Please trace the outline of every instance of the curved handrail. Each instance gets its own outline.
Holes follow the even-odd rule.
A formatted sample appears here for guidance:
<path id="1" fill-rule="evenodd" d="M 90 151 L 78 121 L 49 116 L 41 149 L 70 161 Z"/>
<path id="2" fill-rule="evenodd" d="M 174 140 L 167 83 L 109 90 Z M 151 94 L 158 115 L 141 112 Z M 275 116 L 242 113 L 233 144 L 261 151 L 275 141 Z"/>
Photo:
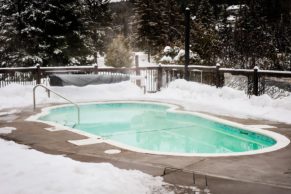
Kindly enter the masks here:
<path id="1" fill-rule="evenodd" d="M 58 96 L 64 99 L 72 104 L 77 108 L 78 116 L 78 124 L 80 124 L 80 109 L 79 105 L 78 105 L 70 100 L 66 98 L 60 94 L 59 94 L 56 92 L 55 92 L 47 87 L 41 84 L 37 84 L 39 85 L 34 86 L 33 91 L 33 99 L 34 111 L 36 108 L 36 101 L 35 94 L 36 88 L 41 87 L 42 87 Z"/>

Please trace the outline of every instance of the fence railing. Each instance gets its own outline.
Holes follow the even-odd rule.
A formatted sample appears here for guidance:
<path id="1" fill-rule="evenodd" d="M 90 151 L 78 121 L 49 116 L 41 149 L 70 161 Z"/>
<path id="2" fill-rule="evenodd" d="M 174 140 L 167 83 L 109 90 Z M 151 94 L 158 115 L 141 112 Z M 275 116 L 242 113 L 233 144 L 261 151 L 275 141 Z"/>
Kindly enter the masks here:
<path id="1" fill-rule="evenodd" d="M 184 78 L 185 72 L 184 66 L 180 65 L 165 65 L 142 67 L 138 67 L 138 63 L 135 67 L 129 68 L 115 68 L 92 66 L 81 66 L 59 67 L 42 67 L 38 66 L 34 67 L 8 68 L 0 68 L 0 87 L 4 87 L 12 83 L 16 83 L 26 85 L 47 84 L 49 75 L 54 74 L 98 74 L 125 74 L 141 76 L 145 77 L 146 92 L 154 92 L 159 91 L 162 87 L 166 87 L 168 83 L 176 79 Z M 225 72 L 234 75 L 241 75 L 247 77 L 247 93 L 251 95 L 259 95 L 264 93 L 265 83 L 265 78 L 271 77 L 282 78 L 291 78 L 291 71 L 273 71 L 254 69 L 242 69 L 220 68 L 220 66 L 205 66 L 189 65 L 189 76 L 191 81 L 201 82 L 205 84 L 212 85 L 218 87 L 224 86 Z"/>

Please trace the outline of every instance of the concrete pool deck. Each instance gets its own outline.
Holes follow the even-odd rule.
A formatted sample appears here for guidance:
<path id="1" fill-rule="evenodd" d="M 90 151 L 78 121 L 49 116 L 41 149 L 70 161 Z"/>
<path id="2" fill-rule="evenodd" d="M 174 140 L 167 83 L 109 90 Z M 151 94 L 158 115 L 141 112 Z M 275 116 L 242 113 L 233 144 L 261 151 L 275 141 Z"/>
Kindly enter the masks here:
<path id="1" fill-rule="evenodd" d="M 121 153 L 109 155 L 104 153 L 105 150 L 114 149 L 121 149 L 110 145 L 105 143 L 101 143 L 89 145 L 77 146 L 67 141 L 86 139 L 86 137 L 66 130 L 56 131 L 49 131 L 45 129 L 51 126 L 42 123 L 25 121 L 26 118 L 36 113 L 29 107 L 12 114 L 0 115 L 0 127 L 13 127 L 18 128 L 10 134 L 4 135 L 0 135 L 3 139 L 12 140 L 19 143 L 28 145 L 34 149 L 47 153 L 54 154 L 61 154 L 76 160 L 88 162 L 108 162 L 120 168 L 129 169 L 137 169 L 149 174 L 156 176 L 163 175 L 165 167 L 172 167 L 185 170 L 185 172 L 179 171 L 167 172 L 164 178 L 166 182 L 177 184 L 193 186 L 192 172 L 196 172 L 196 183 L 202 190 L 205 186 L 205 180 L 204 175 L 207 175 L 208 185 L 211 193 L 234 193 L 238 194 L 243 193 L 291 193 L 291 145 L 279 150 L 272 152 L 255 155 L 245 156 L 215 157 L 194 157 L 168 156 L 138 153 L 122 149 Z M 264 129 L 279 133 L 291 139 L 291 125 L 275 122 L 262 120 L 242 119 L 214 115 L 214 116 L 247 125 L 270 125 L 278 128 L 272 128 Z M 40 112 L 39 108 L 36 112 Z"/>

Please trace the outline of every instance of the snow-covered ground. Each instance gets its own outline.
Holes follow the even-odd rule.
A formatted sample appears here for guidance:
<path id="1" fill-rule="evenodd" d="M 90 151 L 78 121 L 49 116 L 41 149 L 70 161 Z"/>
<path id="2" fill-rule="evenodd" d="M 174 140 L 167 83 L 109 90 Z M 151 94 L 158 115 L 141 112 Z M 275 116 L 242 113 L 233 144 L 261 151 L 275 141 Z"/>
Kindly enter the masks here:
<path id="1" fill-rule="evenodd" d="M 91 85 L 83 87 L 76 87 L 72 86 L 62 87 L 52 87 L 53 90 L 76 102 L 82 102 L 104 100 L 133 100 L 137 99 L 146 100 L 157 100 L 165 102 L 170 102 L 182 105 L 188 110 L 197 111 L 203 111 L 221 115 L 243 118 L 265 119 L 275 121 L 283 122 L 291 124 L 291 96 L 275 99 L 270 98 L 268 95 L 257 96 L 251 96 L 250 98 L 242 91 L 236 90 L 229 87 L 225 87 L 217 89 L 216 87 L 201 84 L 193 82 L 187 82 L 183 80 L 176 80 L 169 84 L 167 88 L 162 89 L 162 91 L 154 94 L 148 94 L 144 95 L 142 90 L 132 83 L 128 81 L 114 84 L 94 85 L 96 86 Z M 15 84 L 12 84 L 8 86 L 0 89 L 0 115 L 1 113 L 1 109 L 8 108 L 15 108 L 19 107 L 32 106 L 32 86 L 23 86 Z M 66 102 L 61 99 L 53 95 L 48 99 L 47 94 L 43 88 L 37 88 L 37 104 L 42 104 L 56 102 Z"/>
<path id="2" fill-rule="evenodd" d="M 156 178 L 138 171 L 134 171 L 122 170 L 105 163 L 101 164 L 84 163 L 71 160 L 62 156 L 53 156 L 29 149 L 25 146 L 19 145 L 13 142 L 4 141 L 0 139 L 0 193 L 29 193 L 130 193 L 168 193 L 163 185 L 164 184 L 161 178 Z M 155 100 L 183 105 L 187 110 L 198 111 L 204 111 L 221 115 L 226 115 L 237 117 L 264 119 L 283 122 L 291 124 L 291 96 L 278 99 L 273 99 L 266 95 L 257 97 L 253 96 L 250 99 L 244 92 L 227 87 L 218 89 L 214 87 L 192 82 L 188 82 L 184 80 L 175 80 L 160 92 L 153 94 L 143 94 L 142 90 L 129 81 L 113 84 L 79 87 L 70 86 L 68 87 L 53 87 L 52 89 L 76 102 L 80 102 L 104 100 Z M 16 113 L 20 107 L 27 107 L 32 108 L 32 86 L 24 86 L 12 84 L 8 86 L 0 89 L 0 115 L 11 114 Z M 37 104 L 44 104 L 54 102 L 64 102 L 63 100 L 53 95 L 49 99 L 45 90 L 41 88 L 37 88 Z M 0 132 L 7 134 L 13 129 L 8 127 L 0 128 Z M 7 112 L 3 111 L 7 108 L 11 110 Z"/>
<path id="3" fill-rule="evenodd" d="M 242 91 L 227 87 L 217 89 L 215 86 L 204 85 L 194 82 L 188 82 L 184 80 L 177 80 L 169 84 L 169 86 L 158 93 L 150 95 L 151 97 L 176 103 L 183 105 L 187 110 L 196 111 L 203 111 L 216 114 L 241 118 L 248 118 L 263 119 L 287 123 L 291 124 L 291 96 L 276 99 L 272 99 L 269 95 L 253 96 L 249 97 Z"/>
<path id="4" fill-rule="evenodd" d="M 107 163 L 88 163 L 80 162 L 61 156 L 49 155 L 28 148 L 30 147 L 17 144 L 11 141 L 7 141 L 0 139 L 0 153 L 1 157 L 0 164 L 0 193 L 3 194 L 74 194 L 118 194 L 141 193 L 145 194 L 156 193 L 169 193 L 166 188 L 164 188 L 165 183 L 163 182 L 161 177 L 153 177 L 151 176 L 136 170 L 125 170 L 119 169 Z M 5 131 L 6 133 L 7 129 L 0 128 L 0 133 Z"/>

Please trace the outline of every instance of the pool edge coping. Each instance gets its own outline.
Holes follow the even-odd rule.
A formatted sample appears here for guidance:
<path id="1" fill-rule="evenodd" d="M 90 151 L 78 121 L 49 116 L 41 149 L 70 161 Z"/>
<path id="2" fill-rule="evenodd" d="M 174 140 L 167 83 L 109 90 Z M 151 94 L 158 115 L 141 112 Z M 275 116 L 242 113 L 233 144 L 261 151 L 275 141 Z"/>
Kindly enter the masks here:
<path id="1" fill-rule="evenodd" d="M 42 108 L 41 107 L 41 112 L 36 114 L 32 115 L 25 119 L 25 121 L 31 121 L 35 122 L 44 123 L 52 126 L 61 130 L 65 130 L 90 138 L 102 139 L 104 143 L 107 143 L 114 146 L 127 150 L 146 154 L 163 155 L 175 156 L 196 157 L 219 157 L 240 156 L 244 156 L 261 154 L 276 151 L 282 149 L 286 147 L 290 144 L 290 140 L 286 136 L 279 133 L 264 129 L 252 127 L 236 122 L 231 121 L 214 116 L 203 113 L 184 110 L 184 105 L 178 105 L 166 102 L 161 102 L 146 100 L 115 100 L 111 101 L 91 102 L 78 103 L 78 105 L 97 104 L 122 103 L 133 103 L 152 104 L 163 105 L 169 107 L 166 111 L 178 113 L 182 114 L 188 114 L 196 116 L 216 122 L 249 131 L 264 135 L 273 139 L 277 142 L 273 145 L 262 149 L 251 151 L 242 152 L 224 153 L 211 153 L 184 153 L 166 152 L 152 151 L 143 149 L 117 142 L 117 141 L 103 139 L 103 138 L 97 135 L 92 134 L 76 129 L 56 123 L 50 121 L 46 121 L 38 120 L 38 118 L 47 114 L 52 109 L 63 107 L 73 106 L 69 104 L 56 105 Z"/>

